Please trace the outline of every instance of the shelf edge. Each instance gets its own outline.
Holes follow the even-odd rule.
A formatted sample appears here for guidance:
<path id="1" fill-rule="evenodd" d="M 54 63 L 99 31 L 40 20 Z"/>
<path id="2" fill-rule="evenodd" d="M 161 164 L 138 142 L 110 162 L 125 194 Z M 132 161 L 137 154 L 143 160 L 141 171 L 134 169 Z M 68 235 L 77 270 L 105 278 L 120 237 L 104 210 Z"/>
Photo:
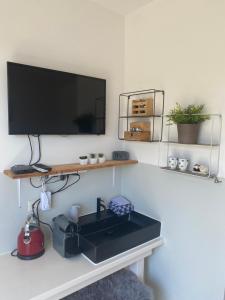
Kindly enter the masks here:
<path id="1" fill-rule="evenodd" d="M 51 166 L 52 168 L 51 172 L 46 173 L 42 173 L 38 172 L 23 174 L 14 174 L 10 169 L 6 170 L 3 171 L 3 174 L 11 178 L 12 179 L 23 179 L 35 177 L 48 176 L 65 174 L 74 173 L 81 171 L 85 171 L 99 169 L 114 167 L 117 167 L 131 165 L 136 164 L 139 162 L 136 160 L 123 160 L 117 161 L 112 160 L 108 160 L 104 163 L 100 163 L 91 165 L 92 164 L 85 165 L 75 164 L 64 164 Z"/>

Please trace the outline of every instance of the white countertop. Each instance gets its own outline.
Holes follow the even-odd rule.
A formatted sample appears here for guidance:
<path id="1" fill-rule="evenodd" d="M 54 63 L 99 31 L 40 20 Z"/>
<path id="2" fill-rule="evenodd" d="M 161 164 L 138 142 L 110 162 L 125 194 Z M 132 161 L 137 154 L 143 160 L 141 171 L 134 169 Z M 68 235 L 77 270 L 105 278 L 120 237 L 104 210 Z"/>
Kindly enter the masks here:
<path id="1" fill-rule="evenodd" d="M 6 254 L 0 256 L 0 299 L 5 300 L 58 300 L 96 281 L 117 271 L 132 264 L 141 259 L 150 255 L 153 249 L 160 246 L 163 242 L 161 238 L 158 238 L 120 254 L 97 265 L 94 265 L 81 255 L 78 255 L 71 259 L 62 258 L 55 250 L 51 248 L 47 249 L 45 254 L 41 257 L 35 260 L 28 261 L 24 261 Z"/>

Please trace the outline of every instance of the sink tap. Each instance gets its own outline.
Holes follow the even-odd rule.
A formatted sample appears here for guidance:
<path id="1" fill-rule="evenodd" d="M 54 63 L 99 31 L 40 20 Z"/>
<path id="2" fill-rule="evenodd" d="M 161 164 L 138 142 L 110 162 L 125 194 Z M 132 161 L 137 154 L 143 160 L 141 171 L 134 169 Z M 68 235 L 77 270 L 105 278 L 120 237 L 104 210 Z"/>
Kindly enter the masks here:
<path id="1" fill-rule="evenodd" d="M 101 216 L 101 206 L 104 210 L 105 212 L 106 210 L 106 206 L 104 202 L 101 198 L 97 198 L 97 215 L 96 213 L 97 218 L 100 218 Z"/>

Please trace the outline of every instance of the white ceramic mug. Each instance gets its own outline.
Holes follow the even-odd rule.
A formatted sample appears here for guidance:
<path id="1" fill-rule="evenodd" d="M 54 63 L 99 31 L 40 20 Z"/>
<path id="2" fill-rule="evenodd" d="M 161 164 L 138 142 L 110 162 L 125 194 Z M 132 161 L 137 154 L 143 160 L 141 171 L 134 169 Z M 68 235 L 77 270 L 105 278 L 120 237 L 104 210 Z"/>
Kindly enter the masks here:
<path id="1" fill-rule="evenodd" d="M 80 209 L 80 205 L 78 204 L 73 204 L 69 210 L 69 216 L 72 221 L 76 223 L 78 222 L 79 218 Z"/>
<path id="2" fill-rule="evenodd" d="M 172 156 L 168 158 L 168 164 L 169 168 L 175 170 L 177 167 L 178 163 L 178 159 L 176 157 L 172 157 Z"/>
<path id="3" fill-rule="evenodd" d="M 189 160 L 185 158 L 179 158 L 178 163 L 178 167 L 180 171 L 186 171 L 189 163 Z"/>

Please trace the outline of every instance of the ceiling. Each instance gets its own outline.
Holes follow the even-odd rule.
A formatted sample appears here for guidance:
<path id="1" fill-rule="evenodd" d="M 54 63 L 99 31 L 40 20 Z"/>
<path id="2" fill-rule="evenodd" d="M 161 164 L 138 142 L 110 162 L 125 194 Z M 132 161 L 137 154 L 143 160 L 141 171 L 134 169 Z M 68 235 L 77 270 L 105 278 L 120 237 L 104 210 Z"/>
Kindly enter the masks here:
<path id="1" fill-rule="evenodd" d="M 92 0 L 92 1 L 101 5 L 108 9 L 112 10 L 123 15 L 125 15 L 139 8 L 140 7 L 145 5 L 151 2 L 153 0 Z"/>

